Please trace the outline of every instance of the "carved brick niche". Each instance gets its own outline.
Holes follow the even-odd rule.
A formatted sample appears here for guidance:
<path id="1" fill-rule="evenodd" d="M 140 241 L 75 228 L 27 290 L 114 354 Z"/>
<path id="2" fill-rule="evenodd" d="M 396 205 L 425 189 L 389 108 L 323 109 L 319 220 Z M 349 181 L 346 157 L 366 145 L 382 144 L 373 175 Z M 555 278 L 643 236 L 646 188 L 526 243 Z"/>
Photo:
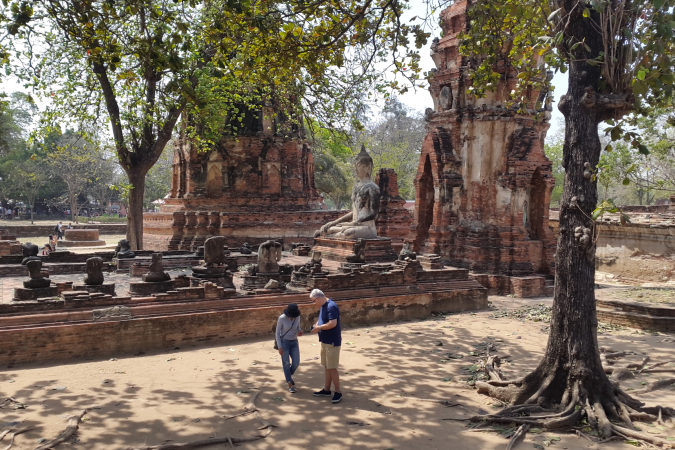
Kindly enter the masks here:
<path id="1" fill-rule="evenodd" d="M 432 55 L 436 68 L 430 79 L 430 90 L 434 103 L 434 110 L 427 110 L 428 132 L 423 144 L 416 182 L 417 192 L 415 218 L 408 241 L 417 252 L 440 254 L 446 264 L 470 269 L 477 273 L 516 276 L 554 273 L 555 238 L 548 222 L 550 197 L 554 184 L 550 161 L 543 152 L 544 138 L 549 127 L 550 109 L 544 95 L 532 91 L 527 111 L 519 112 L 507 104 L 508 94 L 515 86 L 517 79 L 512 72 L 500 65 L 503 78 L 496 91 L 480 99 L 469 94 L 468 58 L 460 56 L 458 35 L 467 24 L 467 1 L 459 0 L 441 13 L 444 36 L 432 45 Z M 548 105 L 537 111 L 533 108 L 537 104 Z"/>

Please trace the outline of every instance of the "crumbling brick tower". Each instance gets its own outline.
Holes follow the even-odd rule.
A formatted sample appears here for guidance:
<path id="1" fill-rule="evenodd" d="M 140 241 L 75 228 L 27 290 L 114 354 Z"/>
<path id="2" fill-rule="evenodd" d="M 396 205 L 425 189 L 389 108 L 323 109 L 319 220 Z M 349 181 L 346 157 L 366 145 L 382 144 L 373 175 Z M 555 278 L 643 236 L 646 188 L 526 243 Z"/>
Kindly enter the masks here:
<path id="1" fill-rule="evenodd" d="M 531 103 L 524 112 L 507 104 L 508 96 L 518 79 L 505 63 L 497 67 L 504 76 L 495 92 L 488 93 L 486 98 L 477 98 L 469 93 L 470 81 L 468 70 L 470 59 L 459 54 L 459 34 L 467 24 L 467 0 L 459 0 L 440 14 L 444 36 L 432 45 L 432 57 L 437 68 L 430 78 L 430 90 L 434 103 L 434 110 L 427 109 L 428 133 L 423 144 L 416 182 L 417 192 L 415 218 L 410 241 L 417 252 L 436 253 L 448 264 L 471 269 L 476 273 L 515 276 L 553 273 L 555 238 L 548 222 L 550 198 L 555 182 L 552 176 L 552 164 L 543 151 L 544 139 L 549 126 L 550 106 L 535 108 L 546 103 L 540 92 L 531 92 Z"/>
<path id="2" fill-rule="evenodd" d="M 256 245 L 269 239 L 311 243 L 315 229 L 339 216 L 340 211 L 326 211 L 323 199 L 316 188 L 314 178 L 314 161 L 311 149 L 303 136 L 303 132 L 270 107 L 248 108 L 238 136 L 225 134 L 210 151 L 202 152 L 182 131 L 175 147 L 172 188 L 159 213 L 145 215 L 144 224 L 146 247 L 158 250 L 194 250 L 210 236 L 224 236 L 228 246 L 240 246 L 245 242 Z"/>

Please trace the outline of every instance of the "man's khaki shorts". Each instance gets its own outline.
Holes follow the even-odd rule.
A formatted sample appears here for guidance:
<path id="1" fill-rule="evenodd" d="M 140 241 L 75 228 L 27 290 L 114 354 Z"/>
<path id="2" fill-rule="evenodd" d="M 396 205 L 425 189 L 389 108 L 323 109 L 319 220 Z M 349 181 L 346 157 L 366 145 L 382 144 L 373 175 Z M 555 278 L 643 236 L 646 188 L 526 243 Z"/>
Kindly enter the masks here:
<path id="1" fill-rule="evenodd" d="M 329 344 L 321 343 L 321 365 L 328 369 L 337 369 L 339 364 L 339 359 L 341 346 L 334 346 L 333 344 Z"/>

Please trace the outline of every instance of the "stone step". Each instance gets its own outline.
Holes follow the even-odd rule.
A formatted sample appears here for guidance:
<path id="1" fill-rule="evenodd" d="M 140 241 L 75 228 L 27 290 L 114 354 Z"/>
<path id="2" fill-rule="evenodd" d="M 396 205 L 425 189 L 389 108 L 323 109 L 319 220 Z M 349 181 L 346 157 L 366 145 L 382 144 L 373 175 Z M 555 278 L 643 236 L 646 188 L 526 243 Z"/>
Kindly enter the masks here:
<path id="1" fill-rule="evenodd" d="M 615 324 L 647 330 L 656 330 L 662 332 L 675 332 L 675 317 L 671 316 L 658 316 L 647 314 L 641 314 L 634 312 L 620 311 L 615 309 L 597 308 L 597 312 L 598 320 L 605 323 Z"/>
<path id="2" fill-rule="evenodd" d="M 597 307 L 610 310 L 611 308 L 613 310 L 659 317 L 671 317 L 675 318 L 675 306 L 670 306 L 658 303 L 634 302 L 615 300 L 598 299 L 596 302 Z"/>

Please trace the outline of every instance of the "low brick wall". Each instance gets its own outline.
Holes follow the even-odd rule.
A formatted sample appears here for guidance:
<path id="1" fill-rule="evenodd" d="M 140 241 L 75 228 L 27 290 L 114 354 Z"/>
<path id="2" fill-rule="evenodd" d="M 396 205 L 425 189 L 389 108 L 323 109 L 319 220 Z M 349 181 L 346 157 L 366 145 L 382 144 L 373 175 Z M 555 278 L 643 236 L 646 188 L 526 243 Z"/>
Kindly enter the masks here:
<path id="1" fill-rule="evenodd" d="M 86 262 L 79 262 L 75 263 L 61 263 L 55 264 L 47 263 L 43 263 L 42 270 L 47 270 L 51 276 L 52 275 L 79 274 L 86 273 Z M 17 264 L 5 264 L 0 266 L 0 278 L 9 277 L 20 277 L 24 276 L 28 277 L 29 273 L 27 268 L 25 265 Z M 102 270 L 108 272 L 114 269 L 109 262 L 103 262 Z"/>
<path id="2" fill-rule="evenodd" d="M 269 297 L 276 305 L 268 307 L 260 306 L 264 299 L 257 299 L 258 306 L 250 308 L 242 307 L 234 309 L 158 315 L 115 321 L 39 325 L 39 318 L 32 318 L 33 327 L 28 323 L 22 326 L 10 327 L 0 330 L 0 364 L 42 361 L 64 361 L 69 359 L 85 357 L 109 357 L 113 355 L 129 354 L 156 349 L 170 349 L 176 346 L 195 345 L 206 342 L 230 342 L 238 339 L 261 336 L 272 338 L 274 325 L 287 304 L 278 307 L 283 296 Z M 361 325 L 407 319 L 428 318 L 432 312 L 456 312 L 488 308 L 486 290 L 475 288 L 417 294 L 394 295 L 385 297 L 339 300 L 343 325 Z M 308 329 L 318 316 L 318 309 L 312 304 L 300 304 L 303 329 Z M 74 320 L 82 320 L 81 313 L 75 313 Z M 17 316 L 17 323 L 26 316 Z M 223 300 L 223 305 L 227 305 L 228 300 Z"/>
<path id="3" fill-rule="evenodd" d="M 598 320 L 610 324 L 616 324 L 636 328 L 648 330 L 655 330 L 663 332 L 675 332 L 675 307 L 658 304 L 620 301 L 616 300 L 597 300 L 597 310 Z"/>
<path id="4" fill-rule="evenodd" d="M 25 238 L 44 238 L 45 244 L 48 236 L 55 234 L 54 229 L 59 220 L 56 220 L 52 223 L 46 226 L 43 221 L 41 224 L 14 226 L 9 222 L 1 226 L 7 229 L 10 234 L 17 236 L 19 240 L 23 242 L 29 239 Z M 126 234 L 127 224 L 72 224 L 73 229 L 95 229 L 99 230 L 100 235 L 122 235 Z M 64 228 L 67 227 L 68 221 L 63 222 Z M 34 243 L 42 243 L 41 239 L 37 239 Z"/>
<path id="5" fill-rule="evenodd" d="M 516 277 L 503 275 L 481 274 L 471 274 L 471 277 L 487 289 L 489 295 L 513 295 L 519 298 L 528 298 L 553 295 L 553 280 L 548 280 L 542 276 L 534 276 Z"/>

